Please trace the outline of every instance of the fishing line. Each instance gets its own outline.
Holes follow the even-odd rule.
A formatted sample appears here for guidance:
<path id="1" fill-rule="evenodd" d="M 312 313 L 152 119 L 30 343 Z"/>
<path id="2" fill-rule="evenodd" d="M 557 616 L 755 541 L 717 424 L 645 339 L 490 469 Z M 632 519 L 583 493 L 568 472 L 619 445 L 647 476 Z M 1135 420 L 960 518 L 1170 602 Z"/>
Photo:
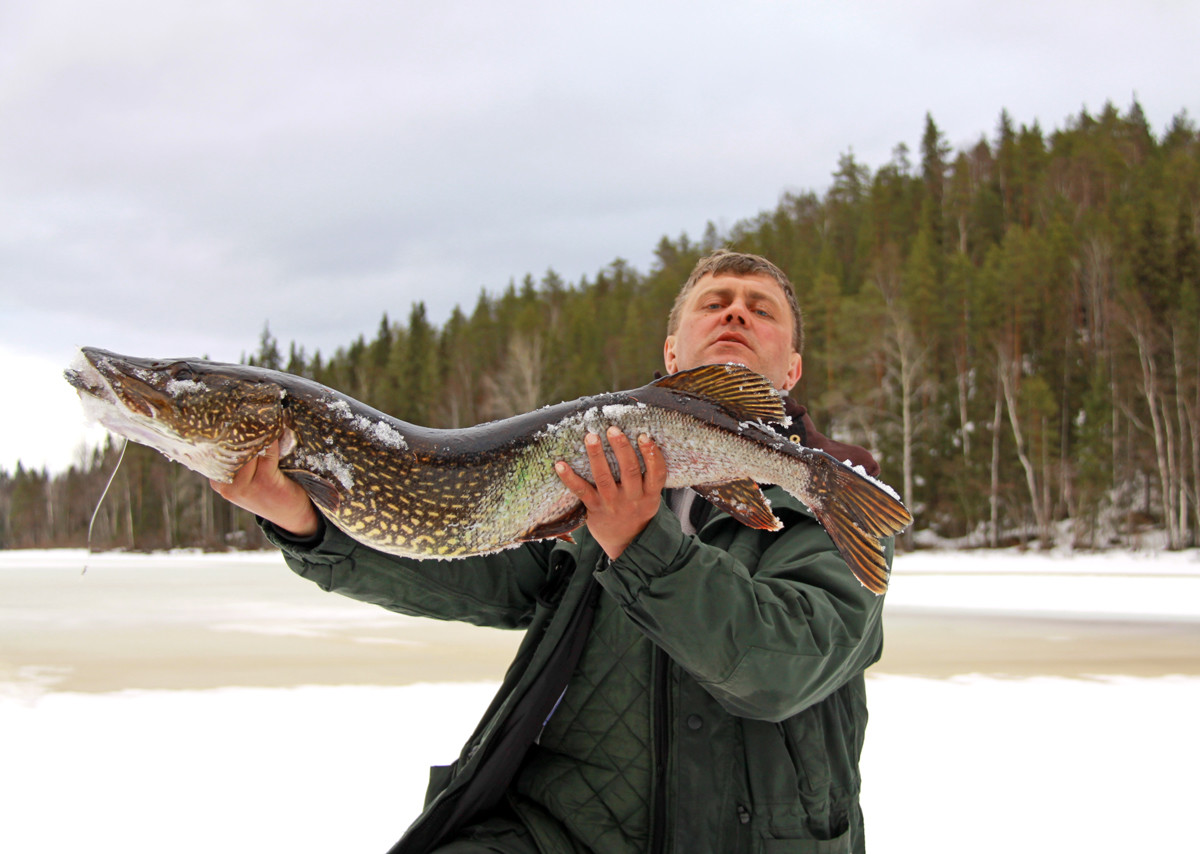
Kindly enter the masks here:
<path id="1" fill-rule="evenodd" d="M 128 444 L 128 439 L 123 437 L 121 451 L 116 464 L 99 498 L 88 527 L 87 544 L 87 550 L 89 555 L 93 555 L 92 542 L 94 525 L 101 506 L 114 480 L 123 460 Z M 81 575 L 86 573 L 88 567 L 85 562 Z"/>

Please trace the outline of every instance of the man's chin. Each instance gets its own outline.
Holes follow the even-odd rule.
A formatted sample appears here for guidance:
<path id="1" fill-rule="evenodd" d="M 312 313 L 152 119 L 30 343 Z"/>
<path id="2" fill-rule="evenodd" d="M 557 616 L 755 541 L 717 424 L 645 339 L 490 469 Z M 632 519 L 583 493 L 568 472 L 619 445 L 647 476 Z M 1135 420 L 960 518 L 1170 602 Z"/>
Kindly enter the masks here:
<path id="1" fill-rule="evenodd" d="M 723 344 L 712 349 L 706 354 L 706 364 L 739 364 L 761 373 L 755 353 L 744 345 L 734 343 L 730 344 Z"/>
<path id="2" fill-rule="evenodd" d="M 767 376 L 767 371 L 766 373 L 756 359 L 747 356 L 743 354 L 710 354 L 702 364 L 733 364 L 742 366 L 757 373 Z"/>

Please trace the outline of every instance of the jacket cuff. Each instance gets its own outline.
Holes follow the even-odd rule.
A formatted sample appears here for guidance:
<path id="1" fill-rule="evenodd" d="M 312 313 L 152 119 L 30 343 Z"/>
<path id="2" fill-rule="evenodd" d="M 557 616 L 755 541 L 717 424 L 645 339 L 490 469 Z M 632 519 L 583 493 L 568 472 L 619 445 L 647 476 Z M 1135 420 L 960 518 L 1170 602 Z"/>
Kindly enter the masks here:
<path id="1" fill-rule="evenodd" d="M 310 564 L 335 564 L 346 560 L 353 552 L 359 544 L 335 526 L 328 523 L 322 516 L 319 520 L 320 526 L 317 533 L 309 537 L 298 537 L 278 527 L 272 523 L 260 517 L 255 517 L 268 541 L 283 552 L 285 556 Z"/>
<path id="2" fill-rule="evenodd" d="M 683 533 L 678 519 L 664 501 L 655 516 L 617 559 L 595 573 L 597 579 L 608 593 L 624 605 L 633 604 L 654 580 L 675 571 L 685 565 L 676 558 L 684 551 L 689 537 Z"/>

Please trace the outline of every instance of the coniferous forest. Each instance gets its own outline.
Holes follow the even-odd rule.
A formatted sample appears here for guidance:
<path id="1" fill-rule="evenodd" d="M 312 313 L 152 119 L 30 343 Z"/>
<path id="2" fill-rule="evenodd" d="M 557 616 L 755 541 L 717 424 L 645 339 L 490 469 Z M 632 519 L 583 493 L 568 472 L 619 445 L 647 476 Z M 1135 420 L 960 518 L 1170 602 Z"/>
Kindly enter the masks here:
<path id="1" fill-rule="evenodd" d="M 1097 115 L 1082 112 L 1051 132 L 1001 114 L 995 130 L 956 152 L 930 115 L 917 152 L 899 144 L 886 164 L 866 164 L 843 154 L 826 192 L 785 193 L 775 207 L 720 233 L 711 223 L 699 240 L 684 234 L 659 240 L 651 269 L 642 272 L 620 259 L 574 283 L 549 270 L 457 308 L 440 328 L 429 321 L 421 302 L 326 356 L 293 342 L 285 353 L 266 327 L 249 362 L 309 376 L 406 421 L 441 427 L 465 426 L 588 394 L 643 385 L 660 368 L 666 315 L 678 289 L 701 254 L 723 246 L 767 255 L 795 282 L 807 322 L 803 381 L 793 392 L 825 433 L 870 447 L 917 517 L 917 529 L 966 546 L 1136 546 L 1150 537 L 1174 549 L 1200 545 L 1200 132 L 1183 112 L 1157 137 L 1136 101 L 1125 113 L 1109 104 Z M 130 444 L 93 525 L 93 548 L 251 547 L 263 544 L 252 519 L 214 495 L 203 478 L 143 447 Z M 115 441 L 66 473 L 0 470 L 0 548 L 83 546 L 90 521 L 120 451 Z"/>

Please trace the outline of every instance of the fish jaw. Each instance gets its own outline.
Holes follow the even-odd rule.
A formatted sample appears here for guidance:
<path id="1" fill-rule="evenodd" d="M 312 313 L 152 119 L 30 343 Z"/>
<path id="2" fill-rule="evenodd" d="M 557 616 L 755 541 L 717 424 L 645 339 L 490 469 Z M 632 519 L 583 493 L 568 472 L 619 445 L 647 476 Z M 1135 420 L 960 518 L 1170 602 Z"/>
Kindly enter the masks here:
<path id="1" fill-rule="evenodd" d="M 279 416 L 264 418 L 263 400 L 270 392 L 243 395 L 255 404 L 221 412 L 211 410 L 212 388 L 242 381 L 208 369 L 225 367 L 213 362 L 155 362 L 133 359 L 93 348 L 82 348 L 63 376 L 78 392 L 85 416 L 115 434 L 149 447 L 212 480 L 228 483 L 251 458 L 259 454 L 284 431 Z"/>

